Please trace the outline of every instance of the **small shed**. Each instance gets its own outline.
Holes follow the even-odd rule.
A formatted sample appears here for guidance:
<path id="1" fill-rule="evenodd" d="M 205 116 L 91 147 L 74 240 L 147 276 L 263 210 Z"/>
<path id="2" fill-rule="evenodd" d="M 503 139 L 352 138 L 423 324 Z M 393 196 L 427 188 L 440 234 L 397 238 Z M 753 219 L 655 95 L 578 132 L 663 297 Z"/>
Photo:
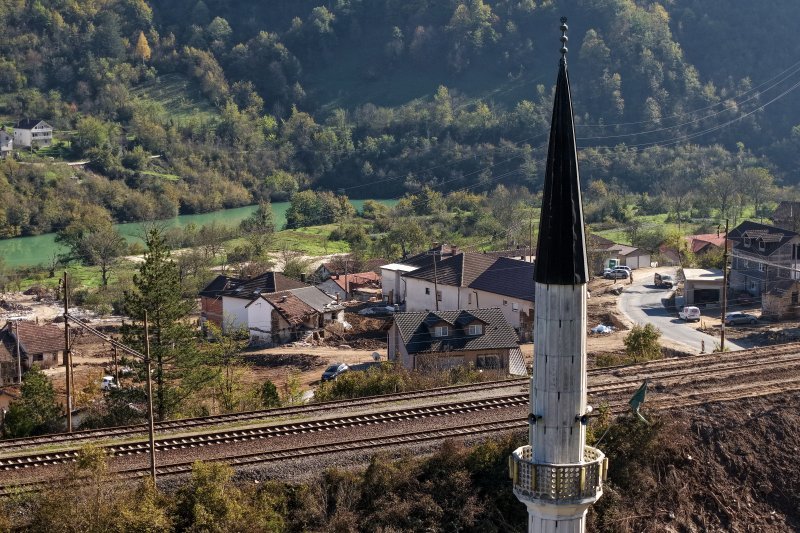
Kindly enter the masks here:
<path id="1" fill-rule="evenodd" d="M 684 283 L 684 293 L 686 305 L 711 304 L 718 304 L 722 302 L 723 278 L 723 274 L 722 270 L 716 269 L 683 269 Z"/>

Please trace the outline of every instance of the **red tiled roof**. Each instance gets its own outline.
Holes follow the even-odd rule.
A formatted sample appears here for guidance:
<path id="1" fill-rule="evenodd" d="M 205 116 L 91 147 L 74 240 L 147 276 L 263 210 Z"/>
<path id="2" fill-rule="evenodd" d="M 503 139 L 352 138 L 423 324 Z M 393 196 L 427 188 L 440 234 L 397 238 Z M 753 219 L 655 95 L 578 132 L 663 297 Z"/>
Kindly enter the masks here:
<path id="1" fill-rule="evenodd" d="M 691 248 L 693 253 L 696 253 L 710 244 L 720 248 L 724 246 L 725 240 L 724 232 L 718 236 L 715 232 L 711 234 L 704 234 L 692 235 L 685 237 Z"/>
<path id="2" fill-rule="evenodd" d="M 349 282 L 350 289 L 360 286 L 375 284 L 379 283 L 381 278 L 379 274 L 370 271 L 368 272 L 349 274 L 347 276 L 341 275 L 337 277 L 332 277 L 331 280 L 335 282 L 339 287 L 345 290 L 346 282 Z"/>

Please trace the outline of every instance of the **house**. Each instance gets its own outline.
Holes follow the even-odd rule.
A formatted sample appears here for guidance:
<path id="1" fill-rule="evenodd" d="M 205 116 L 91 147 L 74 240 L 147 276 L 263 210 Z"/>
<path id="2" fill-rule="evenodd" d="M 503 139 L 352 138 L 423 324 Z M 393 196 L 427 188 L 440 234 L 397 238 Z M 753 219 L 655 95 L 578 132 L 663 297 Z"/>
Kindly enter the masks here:
<path id="1" fill-rule="evenodd" d="M 462 252 L 457 255 L 442 260 L 434 264 L 403 274 L 402 279 L 405 285 L 406 311 L 431 311 L 439 310 L 473 309 L 498 307 L 509 324 L 523 334 L 532 331 L 534 298 L 533 263 L 502 257 L 497 258 L 484 254 Z"/>
<path id="2" fill-rule="evenodd" d="M 388 334 L 388 359 L 401 364 L 408 370 L 444 370 L 463 365 L 471 365 L 476 368 L 507 373 L 511 370 L 524 373 L 524 362 L 519 348 L 517 335 L 498 308 L 481 309 L 463 309 L 443 311 L 397 313 Z"/>
<path id="3" fill-rule="evenodd" d="M 246 329 L 248 325 L 248 313 L 245 306 L 261 295 L 297 288 L 308 287 L 308 285 L 288 277 L 279 272 L 270 271 L 250 279 L 241 279 L 220 275 L 210 282 L 199 294 L 201 301 L 201 318 L 209 321 L 224 331 L 240 329 Z"/>
<path id="4" fill-rule="evenodd" d="M 798 270 L 800 266 L 800 234 L 790 230 L 751 221 L 745 221 L 729 232 L 729 240 L 733 243 L 731 250 L 732 257 L 730 281 L 730 289 L 737 291 L 745 291 L 757 297 L 772 290 L 778 281 L 790 279 L 799 279 Z"/>
<path id="5" fill-rule="evenodd" d="M 688 247 L 695 256 L 701 256 L 715 250 L 721 250 L 725 246 L 726 240 L 724 232 L 720 234 L 715 233 L 707 234 L 702 234 L 686 236 L 685 239 L 688 243 Z"/>
<path id="6" fill-rule="evenodd" d="M 370 271 L 343 275 L 334 275 L 325 281 L 315 286 L 340 301 L 345 301 L 354 298 L 361 301 L 367 301 L 371 299 L 381 297 L 381 276 L 374 272 Z"/>
<path id="7" fill-rule="evenodd" d="M 218 276 L 200 292 L 202 318 L 220 327 L 223 332 L 246 331 L 252 344 L 277 344 L 300 338 L 308 332 L 319 330 L 331 322 L 344 323 L 344 308 L 333 298 L 317 288 L 289 278 L 278 272 L 268 272 L 248 280 Z"/>
<path id="8" fill-rule="evenodd" d="M 302 339 L 310 333 L 319 332 L 327 325 L 336 322 L 344 325 L 344 308 L 328 295 L 316 287 L 308 286 L 271 293 L 263 293 L 245 306 L 247 314 L 247 327 L 251 343 L 258 345 L 274 345 Z"/>
<path id="9" fill-rule="evenodd" d="M 772 215 L 771 219 L 774 226 L 796 232 L 800 232 L 800 201 L 781 201 L 776 208 Z"/>
<path id="10" fill-rule="evenodd" d="M 685 305 L 712 304 L 718 304 L 722 302 L 723 288 L 723 274 L 722 270 L 716 269 L 703 269 L 683 268 L 684 284 L 684 291 Z"/>
<path id="11" fill-rule="evenodd" d="M 800 281 L 793 279 L 781 279 L 774 283 L 770 289 L 762 295 L 762 318 L 766 317 L 778 319 L 795 319 L 800 318 L 800 304 L 799 300 L 800 290 Z"/>
<path id="12" fill-rule="evenodd" d="M 362 272 L 371 272 L 378 273 L 382 265 L 386 263 L 386 259 L 380 259 L 358 260 L 346 255 L 332 258 L 330 261 L 324 262 L 314 271 L 311 277 L 319 282 L 323 282 L 329 279 L 333 276 L 351 273 L 355 270 Z"/>
<path id="13" fill-rule="evenodd" d="M 420 267 L 398 263 L 392 263 L 380 266 L 382 297 L 389 304 L 401 304 L 405 302 L 406 296 L 406 290 L 405 281 L 402 276 L 406 273 L 412 272 Z"/>
<path id="14" fill-rule="evenodd" d="M 3 126 L 0 130 L 0 158 L 5 159 L 8 155 L 12 153 L 13 149 L 13 136 L 8 133 Z"/>
<path id="15" fill-rule="evenodd" d="M 16 148 L 27 147 L 37 148 L 45 146 L 50 146 L 52 142 L 53 127 L 42 120 L 34 119 L 26 119 L 17 123 L 14 127 L 14 136 L 13 141 Z"/>
<path id="16" fill-rule="evenodd" d="M 586 246 L 590 271 L 601 272 L 605 268 L 613 268 L 617 266 L 627 266 L 633 269 L 650 267 L 651 261 L 651 256 L 649 252 L 641 248 L 617 243 L 598 235 L 590 234 L 586 236 Z"/>
<path id="17" fill-rule="evenodd" d="M 10 322 L 10 320 L 0 332 L 0 383 L 9 383 L 18 381 L 17 356 L 17 346 L 21 359 L 21 365 L 23 372 L 29 370 L 35 365 L 44 369 L 59 366 L 59 358 L 63 357 L 64 341 L 64 332 L 57 326 L 53 324 L 38 325 L 32 322 L 22 321 Z"/>

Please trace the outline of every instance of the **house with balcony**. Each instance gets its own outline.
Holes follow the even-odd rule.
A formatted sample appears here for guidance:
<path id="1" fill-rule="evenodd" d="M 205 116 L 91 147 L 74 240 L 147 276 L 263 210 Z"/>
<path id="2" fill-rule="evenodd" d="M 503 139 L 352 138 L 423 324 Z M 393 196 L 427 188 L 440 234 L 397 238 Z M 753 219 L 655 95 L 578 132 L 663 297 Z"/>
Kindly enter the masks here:
<path id="1" fill-rule="evenodd" d="M 746 292 L 758 298 L 771 291 L 784 280 L 800 280 L 800 234 L 790 230 L 746 220 L 731 231 L 728 237 L 731 242 L 731 269 L 729 286 L 732 291 Z"/>
<path id="2" fill-rule="evenodd" d="M 447 370 L 456 366 L 469 365 L 479 369 L 501 373 L 525 374 L 525 365 L 518 343 L 517 335 L 498 308 L 483 309 L 465 309 L 445 311 L 396 313 L 388 335 L 388 359 L 403 365 L 406 369 L 426 371 Z"/>
<path id="3" fill-rule="evenodd" d="M 14 127 L 13 138 L 14 145 L 18 148 L 40 148 L 52 145 L 53 135 L 53 127 L 44 121 L 36 119 L 26 119 L 18 122 Z"/>

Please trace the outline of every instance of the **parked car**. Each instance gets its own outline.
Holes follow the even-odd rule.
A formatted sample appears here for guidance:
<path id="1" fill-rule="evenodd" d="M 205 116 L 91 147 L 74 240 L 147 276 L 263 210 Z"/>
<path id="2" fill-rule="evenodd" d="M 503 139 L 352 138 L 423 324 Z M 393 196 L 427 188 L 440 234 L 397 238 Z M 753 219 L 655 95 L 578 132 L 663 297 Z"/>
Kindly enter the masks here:
<path id="1" fill-rule="evenodd" d="M 101 390 L 108 391 L 119 388 L 119 387 L 115 380 L 113 376 L 103 376 L 101 383 Z"/>
<path id="2" fill-rule="evenodd" d="M 698 307 L 692 306 L 684 306 L 679 312 L 679 317 L 686 321 L 699 321 L 701 317 L 700 311 Z"/>
<path id="3" fill-rule="evenodd" d="M 656 287 L 663 288 L 674 288 L 674 279 L 671 275 L 665 274 L 655 273 L 654 278 L 654 283 Z"/>
<path id="4" fill-rule="evenodd" d="M 349 370 L 348 364 L 340 363 L 334 363 L 329 366 L 323 373 L 321 379 L 323 381 L 327 381 L 334 380 Z"/>
<path id="5" fill-rule="evenodd" d="M 751 324 L 756 324 L 759 320 L 753 315 L 741 312 L 732 312 L 725 315 L 725 324 L 728 325 Z"/>
<path id="6" fill-rule="evenodd" d="M 628 270 L 621 268 L 616 268 L 605 274 L 604 273 L 604 278 L 609 279 L 626 279 L 630 276 L 630 272 Z"/>
<path id="7" fill-rule="evenodd" d="M 628 273 L 631 273 L 632 271 L 631 267 L 627 266 L 618 266 L 614 268 L 616 269 L 620 269 L 628 271 Z"/>
<path id="8" fill-rule="evenodd" d="M 359 315 L 366 316 L 385 316 L 393 314 L 396 310 L 394 306 L 390 305 L 388 306 L 384 306 L 370 307 L 363 309 L 359 311 Z"/>

